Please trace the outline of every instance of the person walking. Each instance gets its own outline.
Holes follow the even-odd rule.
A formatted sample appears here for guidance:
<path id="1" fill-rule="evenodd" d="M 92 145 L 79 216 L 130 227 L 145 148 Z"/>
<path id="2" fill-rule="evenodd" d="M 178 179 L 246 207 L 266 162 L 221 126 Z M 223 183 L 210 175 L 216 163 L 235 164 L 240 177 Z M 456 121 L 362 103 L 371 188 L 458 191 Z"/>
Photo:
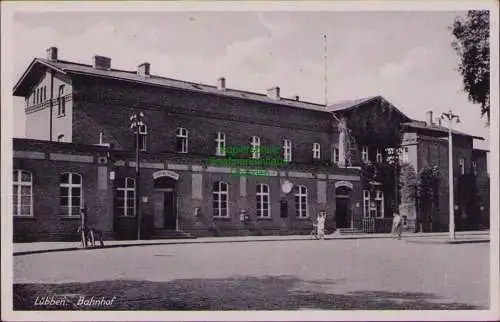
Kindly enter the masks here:
<path id="1" fill-rule="evenodd" d="M 394 213 L 393 221 L 391 234 L 393 238 L 398 237 L 396 238 L 401 239 L 402 227 L 402 222 L 401 217 L 397 210 L 395 208 Z"/>
<path id="2" fill-rule="evenodd" d="M 324 229 L 325 225 L 325 216 L 323 212 L 322 212 L 318 215 L 316 224 L 317 228 L 317 233 L 318 239 L 324 239 L 325 235 Z"/>

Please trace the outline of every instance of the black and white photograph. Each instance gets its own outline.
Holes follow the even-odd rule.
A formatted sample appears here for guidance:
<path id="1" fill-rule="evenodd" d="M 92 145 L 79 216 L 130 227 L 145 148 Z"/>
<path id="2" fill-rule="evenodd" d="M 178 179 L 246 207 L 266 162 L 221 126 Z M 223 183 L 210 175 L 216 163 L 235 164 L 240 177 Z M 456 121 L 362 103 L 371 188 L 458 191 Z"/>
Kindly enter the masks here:
<path id="1" fill-rule="evenodd" d="M 2 161 L 1 165 L 2 289 L 2 321 L 155 320 L 192 321 L 393 320 L 498 320 L 499 316 L 498 106 L 499 9 L 496 1 L 270 1 L 34 2 L 2 2 Z"/>

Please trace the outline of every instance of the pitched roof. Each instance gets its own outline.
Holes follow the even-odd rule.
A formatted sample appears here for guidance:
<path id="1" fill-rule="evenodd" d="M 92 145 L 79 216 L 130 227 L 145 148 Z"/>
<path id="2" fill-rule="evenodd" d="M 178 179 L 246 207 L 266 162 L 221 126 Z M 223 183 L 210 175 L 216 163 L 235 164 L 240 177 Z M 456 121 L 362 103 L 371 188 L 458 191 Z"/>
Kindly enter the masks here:
<path id="1" fill-rule="evenodd" d="M 415 121 L 404 123 L 401 125 L 404 127 L 414 129 L 429 133 L 429 134 L 443 137 L 448 135 L 448 128 L 441 126 L 437 124 L 429 125 L 426 122 L 413 120 Z M 471 135 L 452 129 L 452 133 L 455 135 L 471 137 L 480 140 L 484 140 L 484 138 L 482 137 Z"/>
<path id="2" fill-rule="evenodd" d="M 198 83 L 183 81 L 170 78 L 152 75 L 146 77 L 138 75 L 136 71 L 130 71 L 114 69 L 107 70 L 95 69 L 90 65 L 61 60 L 53 61 L 41 58 L 35 58 L 13 89 L 15 95 L 20 96 L 25 94 L 29 90 L 25 80 L 30 73 L 41 66 L 46 66 L 56 70 L 64 74 L 77 74 L 108 78 L 142 84 L 162 87 L 179 89 L 189 91 L 230 97 L 256 101 L 273 104 L 285 105 L 286 106 L 326 112 L 325 105 L 285 98 L 276 99 L 270 98 L 266 95 L 257 93 L 227 88 L 220 90 L 215 86 Z"/>
<path id="3" fill-rule="evenodd" d="M 379 98 L 382 96 L 370 96 L 372 97 L 360 98 L 362 99 L 349 100 L 345 100 L 334 103 L 326 107 L 327 110 L 332 112 L 351 109 L 368 102 L 377 98 Z"/>

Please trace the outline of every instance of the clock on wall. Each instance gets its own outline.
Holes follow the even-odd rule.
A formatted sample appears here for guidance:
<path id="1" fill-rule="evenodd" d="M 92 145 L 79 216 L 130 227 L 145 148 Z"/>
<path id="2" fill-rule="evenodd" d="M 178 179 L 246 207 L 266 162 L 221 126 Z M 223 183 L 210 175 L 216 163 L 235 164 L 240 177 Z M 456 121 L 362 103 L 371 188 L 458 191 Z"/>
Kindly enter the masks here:
<path id="1" fill-rule="evenodd" d="M 290 193 L 293 187 L 293 184 L 289 181 L 287 180 L 283 182 L 282 187 L 282 191 L 287 194 Z"/>

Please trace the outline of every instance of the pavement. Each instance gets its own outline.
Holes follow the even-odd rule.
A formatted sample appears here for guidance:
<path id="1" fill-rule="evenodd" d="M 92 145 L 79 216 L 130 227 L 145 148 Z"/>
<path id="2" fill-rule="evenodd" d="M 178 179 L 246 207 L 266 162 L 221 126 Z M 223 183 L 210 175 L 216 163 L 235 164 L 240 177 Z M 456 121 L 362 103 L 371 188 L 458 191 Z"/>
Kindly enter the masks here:
<path id="1" fill-rule="evenodd" d="M 186 244 L 230 243 L 249 242 L 291 241 L 308 240 L 314 239 L 309 235 L 289 235 L 287 236 L 245 236 L 223 237 L 205 237 L 193 239 L 169 239 L 147 240 L 137 240 L 105 241 L 105 248 L 134 247 L 157 245 Z M 403 233 L 402 240 L 409 243 L 450 244 L 475 243 L 487 243 L 490 239 L 490 231 L 468 231 L 466 232 L 457 232 L 454 240 L 450 240 L 448 233 Z M 13 256 L 43 253 L 82 250 L 91 250 L 82 248 L 80 242 L 34 242 L 30 243 L 13 243 Z M 364 239 L 384 239 L 392 238 L 392 234 L 359 234 L 341 235 L 335 234 L 325 235 L 325 240 L 341 240 Z"/>

